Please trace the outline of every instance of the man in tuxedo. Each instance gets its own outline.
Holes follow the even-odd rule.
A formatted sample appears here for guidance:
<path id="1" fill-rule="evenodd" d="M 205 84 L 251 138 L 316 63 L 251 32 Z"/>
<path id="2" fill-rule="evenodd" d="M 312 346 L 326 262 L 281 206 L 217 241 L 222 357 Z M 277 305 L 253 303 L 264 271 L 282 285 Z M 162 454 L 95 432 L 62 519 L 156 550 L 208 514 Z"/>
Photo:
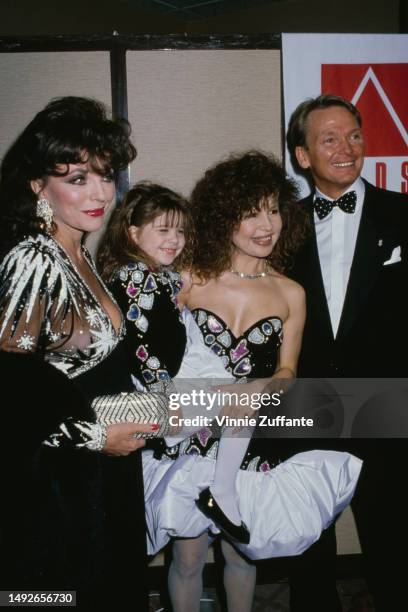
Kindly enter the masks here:
<path id="1" fill-rule="evenodd" d="M 298 254 L 291 276 L 306 288 L 307 314 L 298 372 L 300 378 L 383 378 L 408 376 L 408 303 L 406 285 L 408 278 L 408 196 L 374 187 L 360 176 L 364 161 L 364 140 L 361 117 L 354 105 L 335 95 L 322 95 L 300 104 L 291 117 L 287 137 L 289 150 L 298 169 L 307 174 L 312 185 L 312 193 L 299 203 L 307 209 L 311 225 L 310 236 Z M 406 551 L 405 505 L 402 500 L 408 464 L 408 440 L 401 439 L 366 439 L 316 440 L 317 447 L 351 451 L 364 460 L 364 467 L 352 505 L 360 539 L 369 587 L 374 597 L 377 612 L 403 610 L 403 581 L 396 557 L 402 547 Z M 319 541 L 295 561 L 291 580 L 293 610 L 336 611 L 341 609 L 335 587 L 335 527 L 325 532 Z"/>

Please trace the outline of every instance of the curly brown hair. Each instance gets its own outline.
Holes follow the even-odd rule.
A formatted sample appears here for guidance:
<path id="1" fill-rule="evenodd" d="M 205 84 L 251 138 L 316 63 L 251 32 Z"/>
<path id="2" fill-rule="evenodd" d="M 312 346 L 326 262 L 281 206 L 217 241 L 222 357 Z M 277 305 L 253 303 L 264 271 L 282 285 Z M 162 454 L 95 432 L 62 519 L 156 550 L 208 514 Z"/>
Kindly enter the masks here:
<path id="1" fill-rule="evenodd" d="M 115 272 L 122 266 L 137 261 L 142 261 L 152 268 L 156 268 L 157 264 L 137 246 L 132 238 L 129 230 L 130 226 L 142 227 L 164 213 L 167 217 L 167 223 L 171 226 L 179 226 L 182 220 L 187 246 L 192 235 L 191 220 L 188 203 L 182 196 L 167 188 L 147 181 L 141 181 L 133 186 L 113 212 L 110 218 L 104 234 L 101 240 L 97 255 L 97 265 L 102 277 L 109 283 Z M 174 262 L 175 267 L 180 256 Z"/>
<path id="2" fill-rule="evenodd" d="M 183 265 L 204 281 L 216 277 L 231 267 L 232 243 L 233 232 L 248 213 L 261 209 L 267 199 L 271 197 L 277 198 L 283 224 L 281 235 L 267 262 L 278 272 L 284 272 L 291 265 L 293 256 L 306 237 L 309 225 L 305 211 L 297 204 L 298 190 L 293 180 L 287 177 L 280 163 L 273 155 L 258 151 L 253 150 L 240 154 L 235 154 L 206 171 L 205 175 L 198 181 L 191 195 L 191 212 L 195 229 L 193 248 L 185 249 L 183 257 Z"/>

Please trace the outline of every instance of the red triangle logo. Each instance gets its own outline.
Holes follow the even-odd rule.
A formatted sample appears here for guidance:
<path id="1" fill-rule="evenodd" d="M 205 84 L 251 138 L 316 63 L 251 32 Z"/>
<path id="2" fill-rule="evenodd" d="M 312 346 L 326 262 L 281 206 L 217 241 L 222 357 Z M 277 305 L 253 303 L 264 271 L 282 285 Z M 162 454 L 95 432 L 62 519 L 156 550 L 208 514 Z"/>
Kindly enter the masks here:
<path id="1" fill-rule="evenodd" d="M 407 130 L 407 108 L 404 87 L 397 86 L 408 81 L 408 64 L 337 64 L 331 65 L 325 63 L 322 67 L 322 93 L 332 93 L 343 97 L 351 101 L 370 67 L 374 74 L 385 94 L 402 124 Z M 407 156 L 408 149 L 401 132 L 375 83 L 369 78 L 356 104 L 363 118 L 363 129 L 366 145 L 366 157 L 380 157 Z"/>
<path id="2" fill-rule="evenodd" d="M 356 105 L 363 118 L 363 128 L 365 143 L 365 155 L 369 157 L 386 157 L 406 155 L 407 151 L 407 147 L 398 128 L 380 96 L 373 82 L 369 80 L 361 96 Z"/>

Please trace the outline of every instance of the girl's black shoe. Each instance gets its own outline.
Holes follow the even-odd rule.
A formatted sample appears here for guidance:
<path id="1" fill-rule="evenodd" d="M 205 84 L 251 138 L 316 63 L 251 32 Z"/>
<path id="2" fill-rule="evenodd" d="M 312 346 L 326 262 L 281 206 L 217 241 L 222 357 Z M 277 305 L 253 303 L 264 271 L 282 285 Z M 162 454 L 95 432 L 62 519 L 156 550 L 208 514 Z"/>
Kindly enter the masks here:
<path id="1" fill-rule="evenodd" d="M 205 488 L 200 494 L 199 497 L 196 501 L 196 504 L 203 514 L 212 520 L 217 526 L 230 540 L 245 544 L 249 544 L 250 540 L 250 534 L 245 524 L 241 521 L 241 525 L 237 525 L 231 522 L 224 513 L 219 506 L 212 495 L 209 488 Z"/>

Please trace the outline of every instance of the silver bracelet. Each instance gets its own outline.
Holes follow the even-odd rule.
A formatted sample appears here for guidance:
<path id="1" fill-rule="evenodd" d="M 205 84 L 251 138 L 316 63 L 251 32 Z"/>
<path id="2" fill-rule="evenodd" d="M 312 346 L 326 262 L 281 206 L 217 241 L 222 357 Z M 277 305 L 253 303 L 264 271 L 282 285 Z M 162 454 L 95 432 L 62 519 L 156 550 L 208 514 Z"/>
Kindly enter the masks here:
<path id="1" fill-rule="evenodd" d="M 86 442 L 84 446 L 90 450 L 95 451 L 102 451 L 105 446 L 107 439 L 107 426 L 101 423 L 95 423 L 92 427 L 92 432 L 88 432 L 92 435 L 91 439 Z"/>

